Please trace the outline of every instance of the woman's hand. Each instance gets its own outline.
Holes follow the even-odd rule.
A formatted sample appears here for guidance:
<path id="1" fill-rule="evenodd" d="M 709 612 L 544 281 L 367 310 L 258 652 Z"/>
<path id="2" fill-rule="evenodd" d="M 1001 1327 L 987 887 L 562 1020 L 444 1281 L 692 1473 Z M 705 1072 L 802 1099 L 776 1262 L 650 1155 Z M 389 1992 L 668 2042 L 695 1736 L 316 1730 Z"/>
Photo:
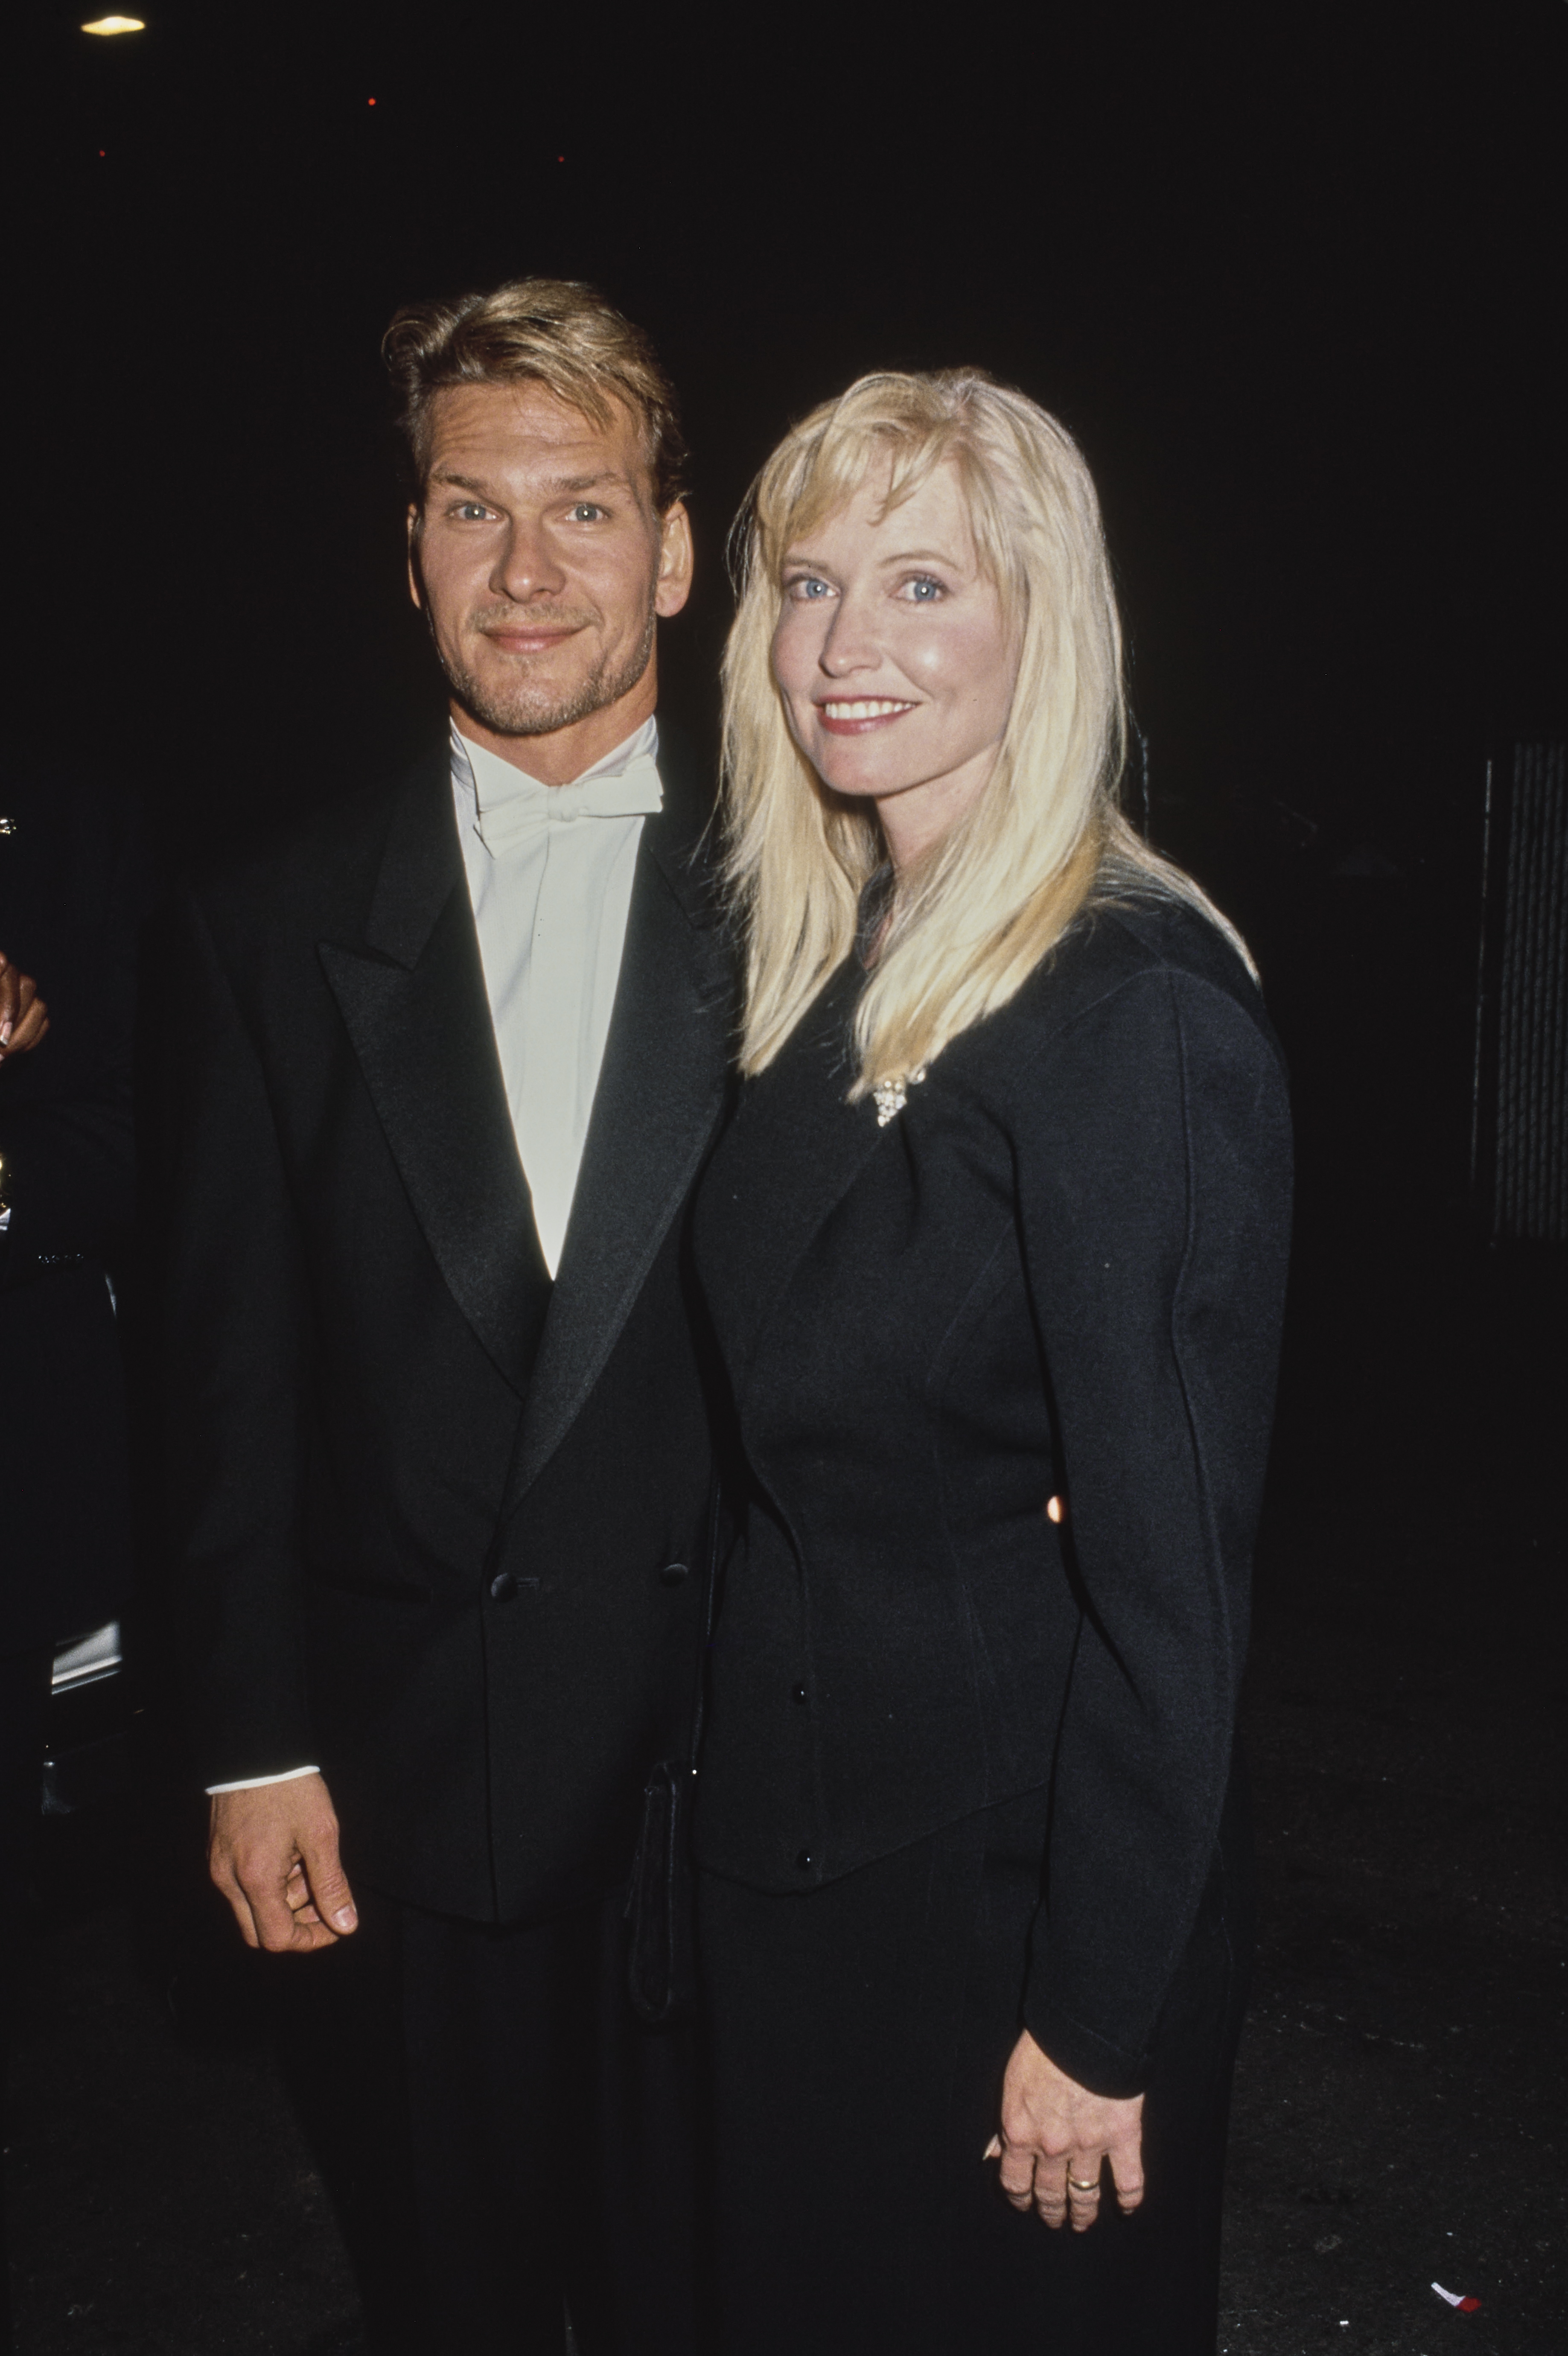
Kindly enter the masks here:
<path id="1" fill-rule="evenodd" d="M 38 995 L 34 979 L 21 972 L 4 954 L 0 952 L 0 1064 L 36 1046 L 48 1029 L 47 1006 Z"/>
<path id="2" fill-rule="evenodd" d="M 1138 2207 L 1144 2192 L 1141 2150 L 1142 2095 L 1120 2101 L 1093 2094 L 1058 2069 L 1026 2029 L 1012 2051 L 1003 2083 L 1000 2134 L 993 2137 L 984 2158 L 999 2158 L 1001 2187 L 1014 2208 L 1034 2207 L 1044 2222 L 1055 2229 L 1070 2219 L 1074 2231 L 1083 2231 L 1093 2222 L 1101 2201 L 1104 2162 L 1109 2158 L 1117 2202 L 1125 2212 Z"/>

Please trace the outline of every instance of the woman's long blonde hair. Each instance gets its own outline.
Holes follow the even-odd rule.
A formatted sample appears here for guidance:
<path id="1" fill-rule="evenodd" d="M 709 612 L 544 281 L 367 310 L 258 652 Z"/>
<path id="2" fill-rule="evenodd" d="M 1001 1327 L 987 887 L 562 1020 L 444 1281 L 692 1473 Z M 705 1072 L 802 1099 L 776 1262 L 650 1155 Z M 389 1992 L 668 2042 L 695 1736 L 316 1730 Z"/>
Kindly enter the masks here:
<path id="1" fill-rule="evenodd" d="M 784 554 L 870 480 L 887 479 L 885 513 L 902 503 L 944 462 L 959 471 L 981 568 L 996 585 L 1019 648 L 1017 683 L 994 770 L 981 794 L 900 888 L 854 1023 L 859 1067 L 850 1098 L 923 1070 L 957 1035 L 1008 1002 L 1086 904 L 1139 894 L 1182 898 L 1203 911 L 1248 956 L 1239 937 L 1192 881 L 1139 840 L 1117 807 L 1127 730 L 1119 621 L 1096 495 L 1085 461 L 1063 426 L 1035 403 L 976 369 L 868 375 L 792 430 L 759 474 L 731 538 L 740 601 L 724 657 L 724 782 L 728 881 L 745 916 L 747 984 L 741 1066 L 750 1075 L 766 1067 L 854 941 L 861 891 L 886 857 L 874 806 L 827 791 L 791 736 L 771 664 Z"/>

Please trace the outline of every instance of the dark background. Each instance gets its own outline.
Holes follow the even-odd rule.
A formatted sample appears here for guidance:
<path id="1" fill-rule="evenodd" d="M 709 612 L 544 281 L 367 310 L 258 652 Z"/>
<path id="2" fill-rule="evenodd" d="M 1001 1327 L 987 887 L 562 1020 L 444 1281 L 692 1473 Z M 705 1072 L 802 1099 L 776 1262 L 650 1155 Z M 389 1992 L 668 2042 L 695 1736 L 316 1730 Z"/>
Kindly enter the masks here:
<path id="1" fill-rule="evenodd" d="M 1055 409 L 1083 443 L 1101 485 L 1125 605 L 1156 836 L 1193 864 L 1253 938 L 1304 1086 L 1364 1097 L 1371 1134 L 1335 1143 L 1362 1158 L 1391 1122 L 1426 1143 L 1391 1180 L 1396 1194 L 1464 1191 L 1484 765 L 1490 749 L 1561 726 L 1564 491 L 1561 167 L 1568 12 L 1562 0 L 1234 12 L 1104 8 L 583 12 L 471 5 L 235 8 L 170 0 L 135 37 L 86 38 L 76 6 L 14 10 L 9 140 L 18 168 L 11 369 L 27 416 L 10 524 L 27 572 L 12 699 L 33 725 L 138 783 L 164 841 L 184 857 L 254 819 L 396 762 L 438 707 L 432 669 L 402 589 L 400 507 L 378 341 L 398 303 L 532 270 L 590 276 L 653 331 L 686 397 L 701 570 L 693 607 L 665 637 L 667 705 L 701 729 L 728 611 L 721 541 L 749 477 L 787 422 L 869 367 L 979 362 Z"/>
<path id="2" fill-rule="evenodd" d="M 867 367 L 980 362 L 1054 408 L 1083 441 L 1102 487 L 1134 646 L 1134 688 L 1161 803 L 1219 836 L 1235 807 L 1286 804 L 1339 851 L 1374 839 L 1402 869 L 1474 856 L 1477 764 L 1490 734 L 1561 719 L 1563 124 L 1568 15 L 1559 0 L 1440 10 L 1384 5 L 1275 11 L 981 10 L 921 18 L 810 9 L 619 16 L 472 5 L 239 9 L 169 0 L 137 37 L 83 38 L 77 7 L 12 10 L 9 149 L 19 159 L 10 368 L 29 415 L 13 536 L 36 569 L 24 679 L 53 723 L 133 754 L 166 808 L 226 809 L 293 790 L 313 744 L 325 770 L 381 756 L 428 698 L 428 673 L 401 611 L 399 517 L 377 344 L 397 303 L 533 270 L 591 276 L 654 332 L 687 398 L 705 579 L 686 638 L 704 677 L 726 616 L 720 542 L 747 478 L 788 420 Z"/>
<path id="3" fill-rule="evenodd" d="M 1561 2222 L 1540 2223 L 1563 2180 L 1564 1894 L 1562 1887 L 1566 1255 L 1489 1242 L 1468 1175 L 1486 763 L 1563 730 L 1565 5 L 1559 0 L 1248 9 L 649 10 L 147 5 L 144 35 L 86 39 L 79 8 L 14 6 L 8 16 L 9 372 L 23 420 L 7 498 L 15 730 L 137 787 L 174 867 L 265 817 L 397 763 L 442 707 L 401 576 L 401 509 L 378 343 L 399 303 L 535 271 L 590 277 L 653 332 L 686 400 L 700 576 L 691 609 L 663 634 L 667 706 L 701 731 L 729 609 L 721 541 L 749 477 L 787 422 L 869 368 L 979 362 L 1061 415 L 1095 468 L 1121 586 L 1155 839 L 1189 864 L 1250 936 L 1294 1073 L 1302 1162 L 1298 1241 L 1249 1711 L 1265 1876 L 1264 1974 L 1244 2064 L 1227 2345 L 1253 2356 L 1332 2346 L 1432 2355 L 1445 2330 L 1508 2352 L 1559 2345 Z M 214 2147 L 187 2055 L 157 2169 L 201 2163 L 205 2186 L 278 2181 L 260 2111 L 244 2165 Z M 58 2345 L 304 2347 L 283 2308 L 229 2341 L 232 2234 L 200 2327 Z M 139 2018 L 111 1930 L 89 1928 L 83 2016 Z M 70 2267 L 39 2251 L 30 2348 L 52 2351 Z M 1424 2288 L 1446 2263 L 1488 2294 L 1481 2317 L 1454 2319 Z M 166 2068 L 142 2059 L 98 2053 L 82 2084 Z M 70 2136 L 33 2189 L 42 2214 L 70 2176 Z M 105 2216 L 93 2265 L 125 2276 L 125 2235 Z M 57 2014 L 37 2050 L 69 2076 L 70 2039 Z M 80 2112 L 79 2175 L 97 2165 L 91 2105 Z M 140 2266 L 184 2230 L 165 2215 Z"/>

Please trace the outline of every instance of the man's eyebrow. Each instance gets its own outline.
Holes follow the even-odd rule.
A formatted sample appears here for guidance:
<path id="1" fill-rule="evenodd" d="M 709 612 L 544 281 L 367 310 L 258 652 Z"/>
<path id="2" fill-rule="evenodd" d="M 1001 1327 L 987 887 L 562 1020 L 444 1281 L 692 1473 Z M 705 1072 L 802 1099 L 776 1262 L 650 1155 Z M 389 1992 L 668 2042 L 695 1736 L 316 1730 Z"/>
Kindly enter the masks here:
<path id="1" fill-rule="evenodd" d="M 626 489 L 631 487 L 629 477 L 621 470 L 601 470 L 592 474 L 554 478 L 547 487 L 551 492 L 576 495 L 599 487 L 615 486 Z M 479 479 L 439 466 L 432 470 L 428 480 L 446 487 L 465 489 L 485 499 L 494 496 L 489 487 Z"/>
<path id="2" fill-rule="evenodd" d="M 488 488 L 478 479 L 442 468 L 432 469 L 428 478 L 431 482 L 467 490 L 486 500 L 491 497 Z"/>

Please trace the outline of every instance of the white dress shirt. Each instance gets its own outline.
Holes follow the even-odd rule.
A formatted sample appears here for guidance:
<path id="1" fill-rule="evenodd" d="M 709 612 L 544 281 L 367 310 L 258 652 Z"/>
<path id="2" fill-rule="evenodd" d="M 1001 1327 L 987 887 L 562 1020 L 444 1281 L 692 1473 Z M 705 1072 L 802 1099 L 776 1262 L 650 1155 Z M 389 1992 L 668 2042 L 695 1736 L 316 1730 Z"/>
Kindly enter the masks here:
<path id="1" fill-rule="evenodd" d="M 663 806 L 653 719 L 568 787 L 547 787 L 453 730 L 452 775 L 458 825 L 507 1101 L 543 1254 L 552 1278 L 559 1266 L 619 978 L 638 842 L 645 816 Z"/>
<path id="2" fill-rule="evenodd" d="M 552 1279 L 559 1268 L 620 972 L 637 850 L 645 816 L 663 807 L 652 718 L 570 786 L 549 787 L 453 729 L 451 775 L 457 825 L 508 1107 L 543 1256 Z M 290 1781 L 318 1770 L 302 1768 L 206 1788 L 213 1794 Z"/>

